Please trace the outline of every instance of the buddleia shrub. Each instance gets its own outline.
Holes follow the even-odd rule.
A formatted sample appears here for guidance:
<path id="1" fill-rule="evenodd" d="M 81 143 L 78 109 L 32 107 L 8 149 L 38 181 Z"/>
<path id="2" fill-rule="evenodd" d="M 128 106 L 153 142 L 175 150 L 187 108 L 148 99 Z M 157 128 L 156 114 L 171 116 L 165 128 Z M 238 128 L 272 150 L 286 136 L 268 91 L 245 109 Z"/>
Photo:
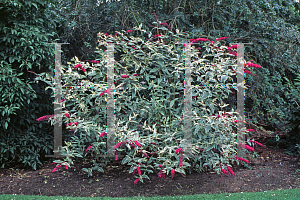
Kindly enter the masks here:
<path id="1" fill-rule="evenodd" d="M 64 99 L 62 100 L 63 112 L 63 123 L 67 124 L 69 129 L 73 129 L 78 135 L 66 142 L 62 154 L 67 156 L 64 160 L 56 160 L 57 166 L 54 171 L 63 164 L 68 168 L 75 158 L 92 163 L 93 167 L 82 169 L 92 176 L 92 170 L 103 172 L 102 166 L 106 165 L 110 158 L 101 157 L 107 152 L 107 134 L 106 125 L 108 95 L 114 92 L 115 118 L 115 161 L 122 157 L 122 163 L 130 166 L 129 173 L 137 174 L 135 183 L 149 177 L 148 173 L 158 173 L 158 176 L 163 178 L 170 173 L 173 178 L 175 173 L 185 174 L 194 170 L 200 172 L 210 168 L 220 173 L 234 173 L 231 168 L 234 162 L 239 163 L 238 159 L 248 160 L 236 157 L 237 151 L 236 114 L 235 110 L 227 110 L 224 101 L 231 91 L 230 86 L 234 87 L 236 79 L 235 75 L 237 70 L 235 46 L 224 46 L 223 38 L 213 41 L 206 38 L 188 39 L 186 35 L 177 29 L 176 33 L 170 32 L 165 28 L 158 28 L 157 32 L 166 31 L 164 35 L 144 31 L 141 27 L 117 33 L 114 36 L 99 32 L 99 46 L 97 52 L 99 56 L 90 62 L 81 62 L 78 58 L 74 58 L 68 65 L 62 67 L 62 78 Z M 182 149 L 185 149 L 184 108 L 185 55 L 185 46 L 191 43 L 192 111 L 192 127 L 188 130 L 191 135 L 192 144 L 189 157 Z M 114 42 L 115 54 L 114 76 L 115 88 L 107 88 L 107 45 Z M 250 151 L 255 150 L 247 145 L 240 144 Z M 52 115 L 46 118 L 54 123 Z M 41 76 L 39 80 L 46 80 L 45 76 Z M 54 83 L 53 77 L 47 77 Z M 54 89 L 54 85 L 49 87 Z"/>

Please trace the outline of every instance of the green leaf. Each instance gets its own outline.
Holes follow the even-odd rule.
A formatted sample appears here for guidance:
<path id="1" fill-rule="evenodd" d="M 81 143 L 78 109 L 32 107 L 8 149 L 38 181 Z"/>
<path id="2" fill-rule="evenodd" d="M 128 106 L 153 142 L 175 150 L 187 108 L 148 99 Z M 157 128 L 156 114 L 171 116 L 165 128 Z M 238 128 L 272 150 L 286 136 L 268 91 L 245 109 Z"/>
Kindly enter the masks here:
<path id="1" fill-rule="evenodd" d="M 33 3 L 31 4 L 37 9 L 38 9 L 37 4 Z"/>
<path id="2" fill-rule="evenodd" d="M 146 74 L 145 77 L 147 81 L 148 83 L 149 81 L 149 76 L 150 75 Z"/>
<path id="3" fill-rule="evenodd" d="M 151 72 L 149 73 L 154 72 L 158 71 L 158 68 L 153 68 L 155 69 L 151 69 L 150 71 Z"/>
<path id="4" fill-rule="evenodd" d="M 176 168 L 175 171 L 179 173 L 181 173 L 185 175 L 185 171 L 181 168 Z"/>
<path id="5" fill-rule="evenodd" d="M 9 62 L 12 63 L 13 63 L 15 59 L 13 59 L 15 58 L 11 56 L 10 58 L 9 56 Z"/>
<path id="6" fill-rule="evenodd" d="M 225 83 L 228 77 L 229 76 L 223 75 L 221 77 L 221 82 L 224 83 Z"/>
<path id="7" fill-rule="evenodd" d="M 140 177 L 145 178 L 147 178 L 149 180 L 151 179 L 146 175 L 145 174 Z M 150 169 L 150 171 L 151 171 L 151 170 Z"/>
<path id="8" fill-rule="evenodd" d="M 103 173 L 104 171 L 102 167 L 97 167 L 96 170 Z"/>
<path id="9" fill-rule="evenodd" d="M 207 126 L 205 126 L 205 132 L 206 134 L 209 133 L 209 132 L 211 128 L 211 126 L 209 125 Z"/>
<path id="10" fill-rule="evenodd" d="M 209 151 L 213 148 L 215 148 L 215 144 L 212 144 L 208 147 L 207 147 L 206 151 Z"/>
<path id="11" fill-rule="evenodd" d="M 200 100 L 201 101 L 202 101 L 211 95 L 210 94 L 209 92 L 205 92 L 202 96 Z"/>
<path id="12" fill-rule="evenodd" d="M 171 101 L 170 104 L 170 108 L 172 108 L 175 102 L 175 99 Z"/>
<path id="13" fill-rule="evenodd" d="M 122 164 L 125 164 L 131 161 L 132 160 L 130 156 L 127 155 L 122 161 Z"/>
<path id="14" fill-rule="evenodd" d="M 162 79 L 160 78 L 157 79 L 158 85 L 161 83 Z"/>
<path id="15" fill-rule="evenodd" d="M 133 165 L 131 165 L 129 172 L 131 174 L 135 168 L 135 166 Z"/>

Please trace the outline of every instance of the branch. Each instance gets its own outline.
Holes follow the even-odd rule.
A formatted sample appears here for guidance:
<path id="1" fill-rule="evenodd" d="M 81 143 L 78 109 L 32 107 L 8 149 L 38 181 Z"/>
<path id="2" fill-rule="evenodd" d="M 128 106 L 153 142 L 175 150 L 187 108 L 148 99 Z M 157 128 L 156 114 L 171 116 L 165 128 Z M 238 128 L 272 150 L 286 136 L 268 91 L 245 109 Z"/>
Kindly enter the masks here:
<path id="1" fill-rule="evenodd" d="M 239 37 L 239 38 L 233 40 L 239 40 L 244 38 L 250 35 L 248 33 L 247 35 Z"/>

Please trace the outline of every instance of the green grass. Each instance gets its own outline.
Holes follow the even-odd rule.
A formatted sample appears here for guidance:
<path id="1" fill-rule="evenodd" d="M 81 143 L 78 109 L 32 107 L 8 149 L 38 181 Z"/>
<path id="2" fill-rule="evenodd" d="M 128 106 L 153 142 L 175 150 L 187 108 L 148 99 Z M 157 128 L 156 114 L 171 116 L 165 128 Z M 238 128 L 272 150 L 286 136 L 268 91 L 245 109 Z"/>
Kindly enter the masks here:
<path id="1" fill-rule="evenodd" d="M 168 196 L 160 197 L 126 197 L 118 198 L 102 197 L 104 198 L 98 197 L 69 197 L 55 196 L 51 197 L 43 196 L 38 196 L 16 195 L 6 195 L 4 194 L 0 195 L 1 200 L 30 200 L 34 199 L 53 200 L 90 200 L 88 199 L 99 200 L 101 199 L 106 200 L 156 200 L 160 199 L 171 200 L 197 200 L 202 199 L 217 200 L 221 199 L 240 200 L 252 200 L 277 199 L 298 200 L 300 197 L 300 189 L 291 189 L 287 190 L 283 190 L 269 191 L 253 193 L 233 193 L 211 194 L 201 194 L 197 195 L 179 196 L 172 197 Z"/>

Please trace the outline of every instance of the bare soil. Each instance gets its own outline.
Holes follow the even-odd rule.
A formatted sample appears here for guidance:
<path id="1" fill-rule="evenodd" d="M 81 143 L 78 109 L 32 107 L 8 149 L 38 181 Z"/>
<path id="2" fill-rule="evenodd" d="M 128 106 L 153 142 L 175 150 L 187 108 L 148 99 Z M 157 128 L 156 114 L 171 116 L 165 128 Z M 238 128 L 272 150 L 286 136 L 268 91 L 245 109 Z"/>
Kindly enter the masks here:
<path id="1" fill-rule="evenodd" d="M 232 193 L 243 192 L 258 192 L 270 190 L 300 188 L 300 157 L 285 154 L 283 149 L 270 147 L 264 148 L 256 146 L 255 149 L 259 156 L 256 158 L 249 158 L 252 169 L 249 169 L 242 165 L 233 167 L 236 176 L 228 175 L 221 176 L 211 170 L 200 174 L 195 172 L 184 177 L 176 173 L 173 179 L 169 176 L 164 179 L 158 178 L 157 174 L 149 174 L 150 180 L 145 180 L 144 183 L 139 182 L 134 186 L 134 179 L 133 175 L 128 173 L 129 166 L 121 165 L 119 161 L 115 161 L 111 163 L 104 169 L 104 173 L 94 173 L 92 178 L 80 169 L 89 165 L 82 163 L 78 163 L 67 170 L 62 167 L 52 174 L 52 171 L 55 166 L 49 162 L 44 164 L 42 168 L 35 171 L 15 168 L 13 169 L 0 169 L 0 194 L 36 195 L 51 196 L 96 197 L 115 197 L 152 196 L 163 196 L 186 195 L 228 192 Z M 255 139 L 265 145 L 270 138 L 270 135 L 256 132 Z"/>

